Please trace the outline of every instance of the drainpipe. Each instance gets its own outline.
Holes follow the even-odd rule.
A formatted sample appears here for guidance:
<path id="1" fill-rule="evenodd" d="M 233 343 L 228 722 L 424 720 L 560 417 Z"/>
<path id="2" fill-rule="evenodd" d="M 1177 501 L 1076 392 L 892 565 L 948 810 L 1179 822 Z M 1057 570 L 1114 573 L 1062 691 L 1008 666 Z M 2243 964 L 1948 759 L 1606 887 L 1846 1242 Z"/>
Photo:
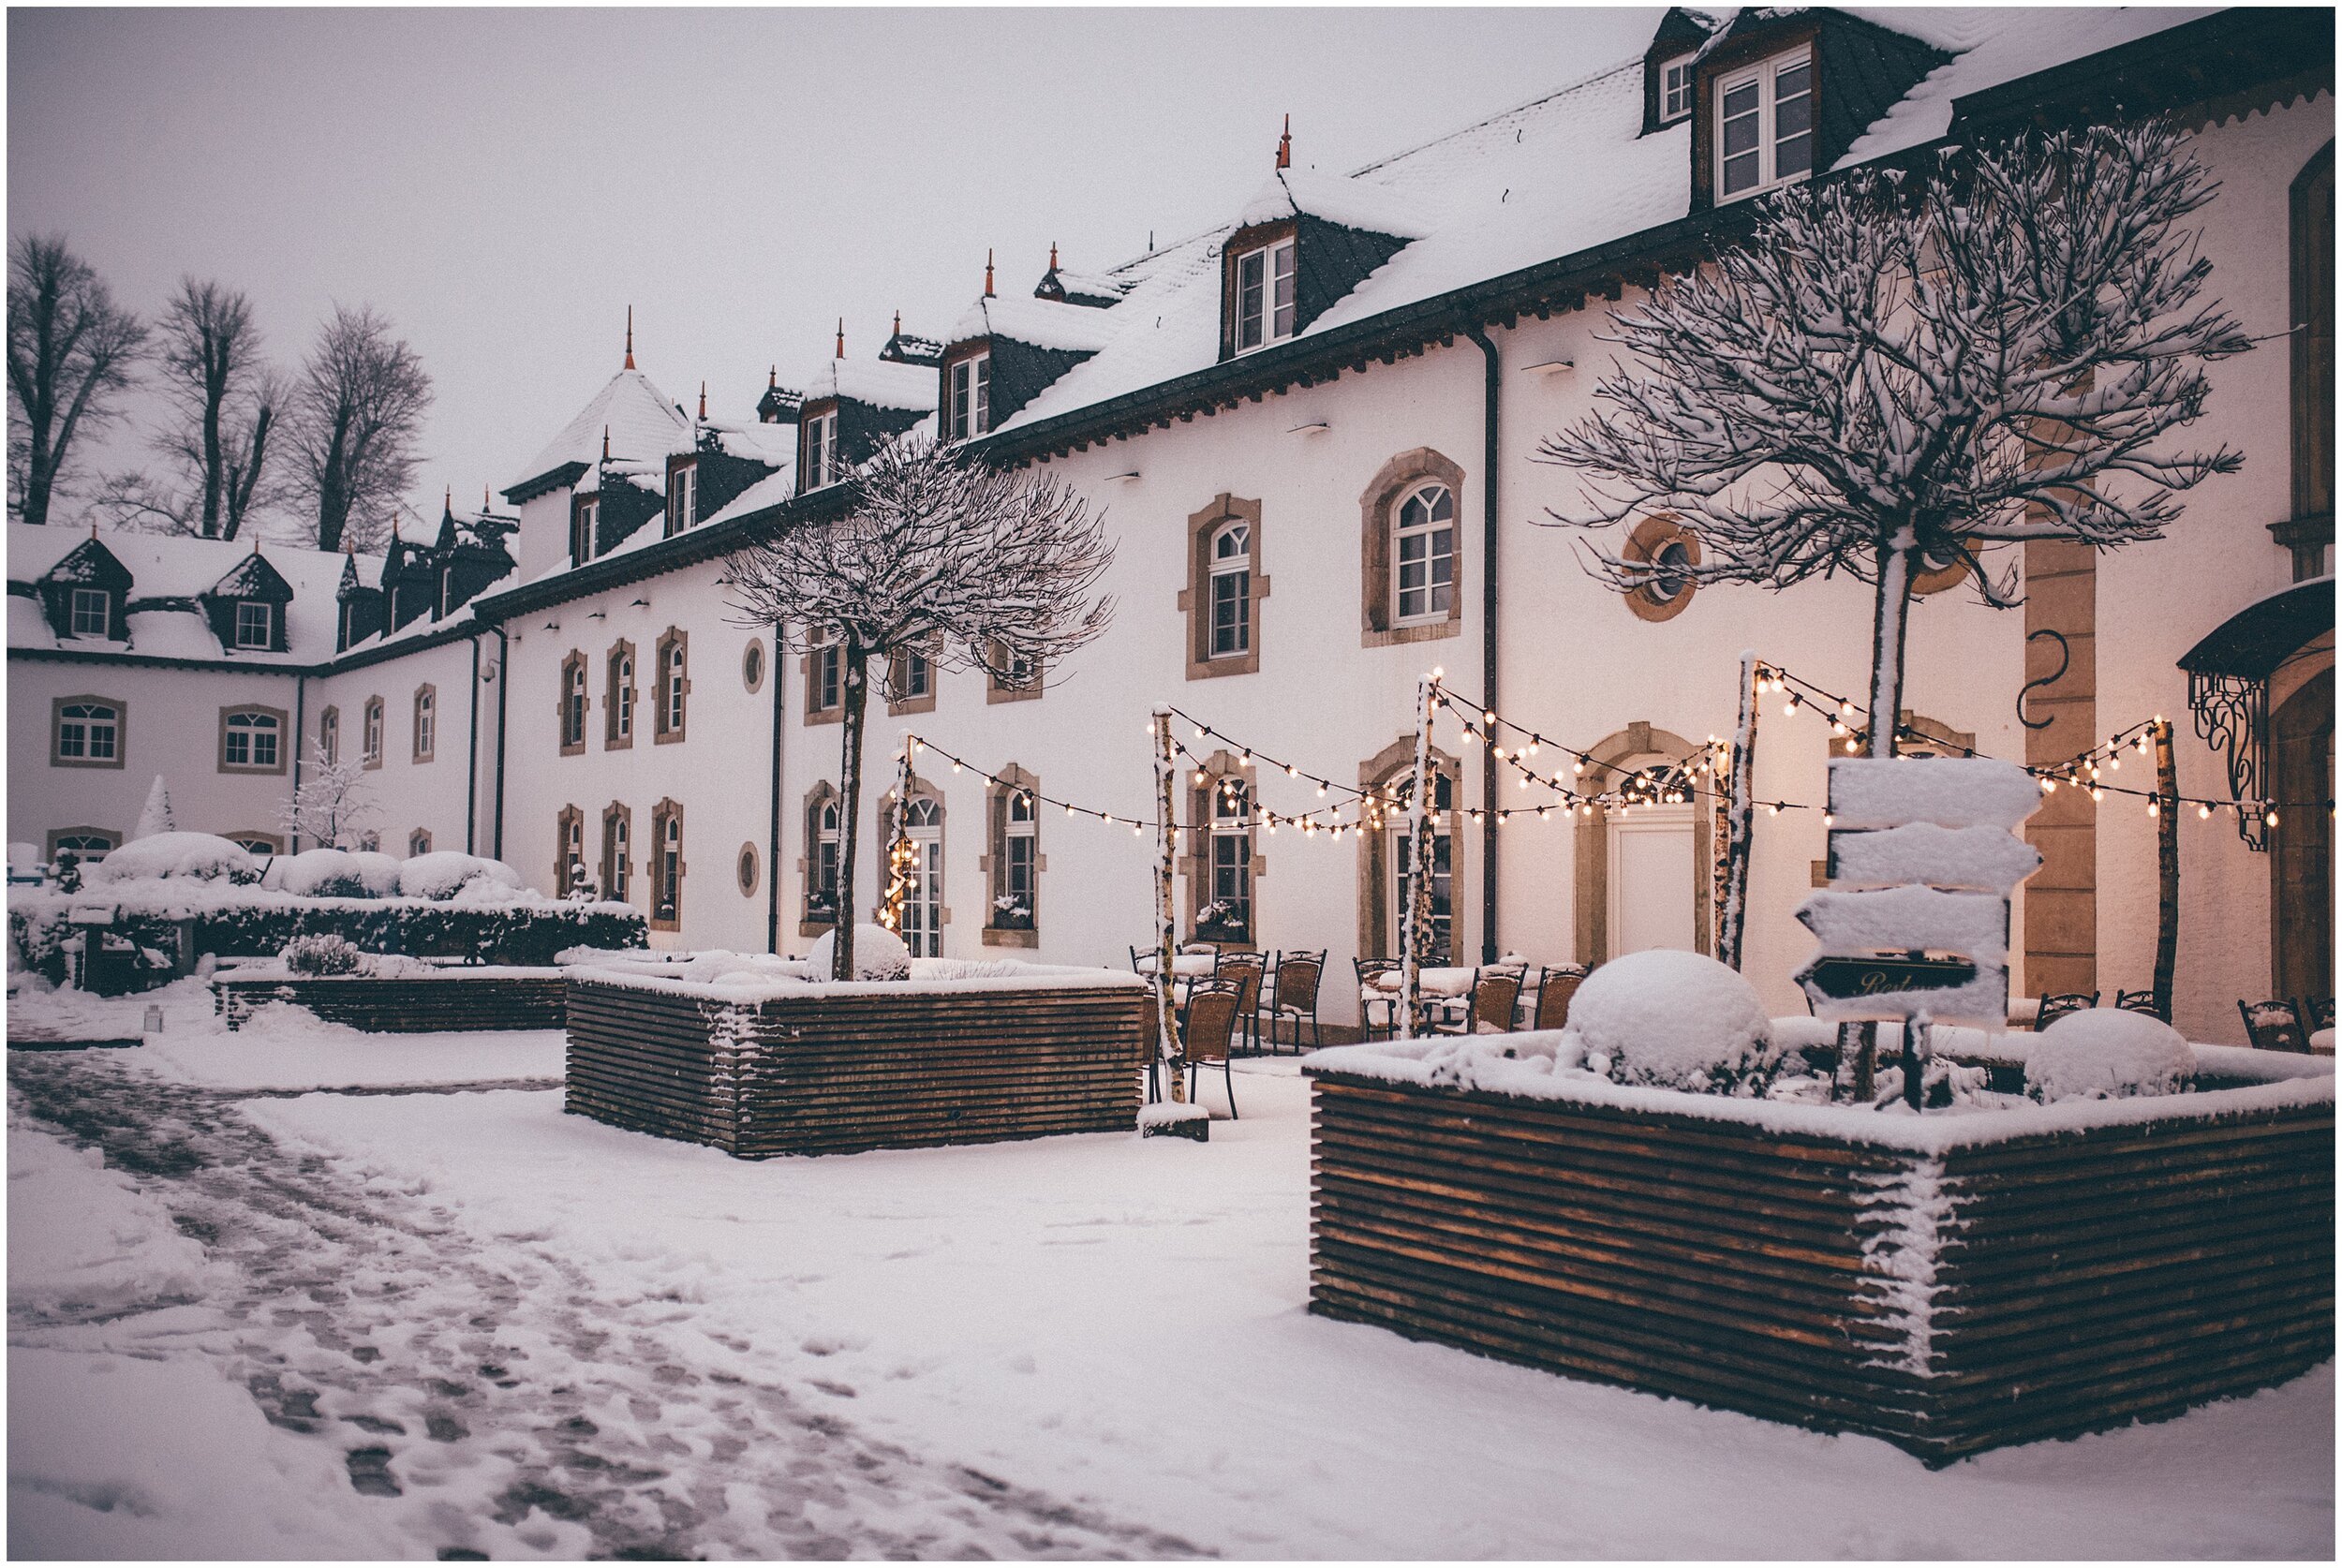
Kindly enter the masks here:
<path id="1" fill-rule="evenodd" d="M 296 706 L 294 730 L 290 738 L 292 753 L 292 790 L 296 803 L 303 779 L 302 739 L 305 730 L 305 673 L 296 675 Z M 297 818 L 288 821 L 288 852 L 299 853 Z"/>
<path id="2" fill-rule="evenodd" d="M 501 860 L 503 856 L 503 829 L 505 818 L 505 774 L 508 699 L 512 681 L 507 635 L 500 625 L 493 629 L 499 641 L 497 662 L 498 683 L 494 800 L 494 818 L 492 827 L 493 858 Z"/>
<path id="3" fill-rule="evenodd" d="M 467 769 L 466 854 L 476 854 L 477 784 L 480 665 L 480 635 L 476 633 L 470 638 L 471 660 L 470 699 L 468 716 L 467 762 Z"/>
<path id="4" fill-rule="evenodd" d="M 1501 362 L 1497 348 L 1477 322 L 1465 326 L 1463 333 L 1479 346 L 1485 357 L 1484 398 L 1482 624 L 1483 628 L 1483 699 L 1489 710 L 1501 711 L 1498 648 L 1499 440 Z M 1501 954 L 1498 933 L 1498 772 L 1490 736 L 1481 747 L 1484 818 L 1482 839 L 1482 963 L 1494 964 Z"/>
<path id="5" fill-rule="evenodd" d="M 781 663 L 782 624 L 777 621 L 773 628 L 773 645 L 765 660 L 767 680 L 772 684 L 772 749 L 769 829 L 766 877 L 768 902 L 768 952 L 779 954 L 780 916 L 779 878 L 780 865 L 784 716 L 784 685 Z"/>

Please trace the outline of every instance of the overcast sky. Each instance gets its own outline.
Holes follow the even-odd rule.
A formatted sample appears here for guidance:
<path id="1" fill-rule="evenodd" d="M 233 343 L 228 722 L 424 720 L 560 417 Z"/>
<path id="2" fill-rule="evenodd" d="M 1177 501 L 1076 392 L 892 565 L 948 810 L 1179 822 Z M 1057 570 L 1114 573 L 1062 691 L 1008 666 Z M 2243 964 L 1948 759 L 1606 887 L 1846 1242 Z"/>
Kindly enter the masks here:
<path id="1" fill-rule="evenodd" d="M 624 312 L 634 305 L 638 363 L 673 398 L 689 404 L 705 377 L 713 413 L 746 419 L 776 361 L 786 382 L 826 357 L 840 315 L 854 356 L 876 349 L 899 307 L 908 330 L 941 335 L 980 289 L 986 246 L 998 249 L 1002 292 L 1030 288 L 1055 239 L 1067 267 L 1102 268 L 1228 219 L 1268 172 L 1282 114 L 1293 114 L 1297 163 L 1341 170 L 1478 120 L 1640 51 L 1658 9 L 132 11 L 8 11 L 9 232 L 62 230 L 129 305 L 153 311 L 184 272 L 217 278 L 250 293 L 275 356 L 295 362 L 333 301 L 373 303 L 420 352 L 437 386 L 414 500 L 436 518 L 442 485 L 475 505 L 484 484 L 503 487 L 620 365 Z M 136 436 L 115 436 L 105 466 L 139 459 Z"/>

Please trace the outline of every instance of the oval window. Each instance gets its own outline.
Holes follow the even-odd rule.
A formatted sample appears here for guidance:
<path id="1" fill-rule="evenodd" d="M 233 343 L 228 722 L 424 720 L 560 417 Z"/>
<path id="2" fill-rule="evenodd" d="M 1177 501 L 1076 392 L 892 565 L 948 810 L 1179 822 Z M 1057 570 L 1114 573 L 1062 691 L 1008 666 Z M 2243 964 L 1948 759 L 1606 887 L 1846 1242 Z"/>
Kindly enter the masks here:
<path id="1" fill-rule="evenodd" d="M 740 892 L 744 896 L 754 895 L 759 881 L 760 865 L 756 847 L 751 843 L 742 845 L 736 865 L 736 875 Z"/>
<path id="2" fill-rule="evenodd" d="M 765 675 L 765 657 L 763 643 L 752 639 L 743 654 L 742 675 L 748 691 L 754 692 L 760 689 Z"/>
<path id="3" fill-rule="evenodd" d="M 1658 621 L 1672 618 L 1687 606 L 1698 588 L 1694 570 L 1700 565 L 1701 555 L 1697 538 L 1670 516 L 1649 517 L 1637 526 L 1621 553 L 1622 559 L 1636 569 L 1633 587 L 1624 595 L 1629 609 L 1641 619 Z"/>

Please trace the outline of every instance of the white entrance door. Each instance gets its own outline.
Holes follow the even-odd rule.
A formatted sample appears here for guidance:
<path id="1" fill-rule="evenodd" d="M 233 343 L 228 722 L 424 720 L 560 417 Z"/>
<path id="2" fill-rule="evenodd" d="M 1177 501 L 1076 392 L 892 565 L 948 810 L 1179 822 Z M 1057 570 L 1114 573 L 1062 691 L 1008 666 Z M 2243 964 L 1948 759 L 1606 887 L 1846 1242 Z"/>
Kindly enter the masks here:
<path id="1" fill-rule="evenodd" d="M 942 877 L 941 812 L 931 800 L 913 799 L 906 823 L 912 851 L 912 885 L 904 906 L 902 936 L 912 956 L 940 956 L 941 952 Z"/>
<path id="2" fill-rule="evenodd" d="M 1687 806 L 1640 807 L 1611 817 L 1608 826 L 1609 857 L 1608 915 L 1610 956 L 1656 948 L 1696 950 L 1694 806 Z"/>

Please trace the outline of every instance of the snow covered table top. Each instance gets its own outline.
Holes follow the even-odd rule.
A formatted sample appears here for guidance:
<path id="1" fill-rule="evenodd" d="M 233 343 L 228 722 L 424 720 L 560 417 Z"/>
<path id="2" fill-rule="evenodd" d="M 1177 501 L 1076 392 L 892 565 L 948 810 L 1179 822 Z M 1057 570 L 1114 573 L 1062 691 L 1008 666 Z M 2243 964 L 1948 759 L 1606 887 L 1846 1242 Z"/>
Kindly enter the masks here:
<path id="1" fill-rule="evenodd" d="M 2311 1053 L 2332 1057 L 2335 1053 L 2335 1031 L 2332 1028 L 2314 1030 L 2309 1037 Z"/>
<path id="2" fill-rule="evenodd" d="M 1172 960 L 1172 971 L 1175 975 L 1193 976 L 1207 976 L 1215 972 L 1217 959 L 1214 954 L 1175 954 Z M 1150 954 L 1141 954 L 1136 962 L 1137 972 L 1151 974 L 1156 971 L 1157 957 Z"/>
<path id="3" fill-rule="evenodd" d="M 1473 968 L 1445 967 L 1426 967 L 1419 970 L 1419 986 L 1427 994 L 1445 996 L 1461 996 L 1469 993 L 1479 971 Z M 1371 976 L 1366 984 L 1372 989 L 1394 994 L 1402 989 L 1404 971 L 1395 969 Z"/>

